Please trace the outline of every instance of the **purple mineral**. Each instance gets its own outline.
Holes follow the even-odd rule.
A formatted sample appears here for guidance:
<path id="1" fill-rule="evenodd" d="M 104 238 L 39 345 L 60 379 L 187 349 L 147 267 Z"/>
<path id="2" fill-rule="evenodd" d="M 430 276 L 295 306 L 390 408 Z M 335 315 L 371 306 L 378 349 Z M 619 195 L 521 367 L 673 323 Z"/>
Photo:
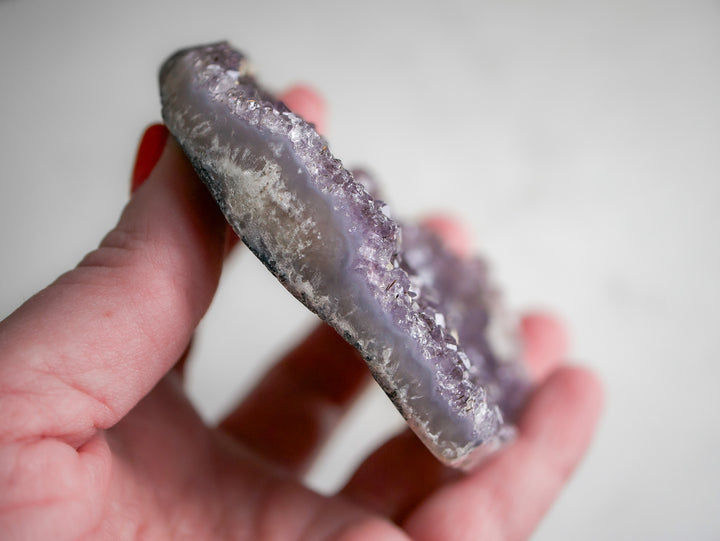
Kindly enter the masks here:
<path id="1" fill-rule="evenodd" d="M 357 179 L 329 152 L 327 142 L 308 124 L 256 84 L 245 56 L 223 43 L 180 50 L 165 62 L 159 75 L 164 120 L 233 227 L 246 244 L 291 293 L 333 327 L 362 353 L 374 377 L 419 437 L 440 460 L 455 467 L 467 467 L 508 438 L 514 429 L 506 422 L 519 407 L 528 384 L 515 352 L 517 342 L 512 335 L 498 342 L 497 337 L 504 332 L 496 291 L 488 284 L 485 265 L 479 259 L 462 259 L 447 251 L 432 233 L 420 227 L 404 227 L 390 218 L 386 204 L 367 193 L 371 178 Z"/>

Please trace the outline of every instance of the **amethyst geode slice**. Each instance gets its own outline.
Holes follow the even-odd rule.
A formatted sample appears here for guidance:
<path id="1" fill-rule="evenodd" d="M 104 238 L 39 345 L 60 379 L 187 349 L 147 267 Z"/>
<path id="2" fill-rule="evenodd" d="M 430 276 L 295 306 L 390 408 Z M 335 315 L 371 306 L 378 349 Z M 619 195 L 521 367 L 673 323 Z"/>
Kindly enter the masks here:
<path id="1" fill-rule="evenodd" d="M 430 232 L 420 227 L 402 227 L 390 218 L 386 205 L 373 197 L 331 154 L 325 140 L 307 123 L 257 85 L 244 55 L 223 43 L 181 50 L 166 61 L 159 75 L 164 120 L 217 201 L 234 230 L 292 294 L 331 325 L 362 353 L 373 375 L 419 437 L 442 462 L 465 468 L 487 451 L 493 449 L 513 432 L 503 419 L 516 411 L 527 386 L 524 372 L 514 352 L 500 352 L 489 340 L 498 326 L 496 293 L 488 284 L 482 261 L 461 259 L 448 252 Z"/>

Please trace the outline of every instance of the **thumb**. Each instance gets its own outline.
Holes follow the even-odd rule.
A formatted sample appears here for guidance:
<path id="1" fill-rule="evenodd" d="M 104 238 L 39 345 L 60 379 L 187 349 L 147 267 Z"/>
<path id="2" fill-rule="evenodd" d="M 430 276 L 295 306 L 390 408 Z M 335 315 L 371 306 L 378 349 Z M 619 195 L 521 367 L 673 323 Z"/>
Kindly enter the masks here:
<path id="1" fill-rule="evenodd" d="M 59 437 L 78 446 L 96 431 L 115 424 L 152 388 L 181 355 L 215 291 L 222 266 L 226 226 L 220 211 L 173 139 L 168 137 L 153 168 L 148 166 L 148 178 L 132 197 L 115 228 L 105 237 L 99 248 L 88 254 L 78 266 L 32 298 L 0 325 L 0 410 L 6 412 L 0 425 L 0 438 Z M 143 144 L 137 160 L 143 160 Z"/>

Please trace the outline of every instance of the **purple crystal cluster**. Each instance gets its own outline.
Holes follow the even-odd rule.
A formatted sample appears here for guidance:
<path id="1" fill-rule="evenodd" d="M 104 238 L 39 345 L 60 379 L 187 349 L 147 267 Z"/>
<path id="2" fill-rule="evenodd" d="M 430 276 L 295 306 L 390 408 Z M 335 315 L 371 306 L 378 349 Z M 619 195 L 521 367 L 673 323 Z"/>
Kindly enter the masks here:
<path id="1" fill-rule="evenodd" d="M 388 206 L 373 197 L 330 153 L 327 142 L 308 124 L 258 86 L 243 55 L 223 42 L 179 51 L 166 61 L 160 72 L 163 119 L 218 202 L 233 229 L 293 295 L 330 324 L 363 354 L 373 375 L 413 429 L 433 453 L 446 464 L 464 468 L 506 439 L 513 429 L 503 420 L 520 405 L 527 381 L 515 354 L 490 343 L 493 335 L 503 334 L 496 293 L 488 284 L 485 266 L 480 260 L 463 260 L 448 252 L 430 232 L 419 227 L 402 227 L 389 217 Z M 513 337 L 505 341 L 512 351 Z"/>

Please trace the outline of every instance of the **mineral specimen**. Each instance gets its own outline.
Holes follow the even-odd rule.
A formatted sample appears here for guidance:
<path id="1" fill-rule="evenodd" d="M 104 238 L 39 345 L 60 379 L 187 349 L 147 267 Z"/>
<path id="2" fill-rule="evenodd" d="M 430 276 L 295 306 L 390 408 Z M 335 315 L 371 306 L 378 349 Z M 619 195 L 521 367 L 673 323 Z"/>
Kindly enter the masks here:
<path id="1" fill-rule="evenodd" d="M 163 118 L 238 235 L 295 297 L 326 321 L 361 352 L 372 373 L 414 431 L 440 460 L 455 467 L 469 467 L 486 451 L 495 448 L 513 432 L 503 417 L 514 413 L 528 384 L 515 352 L 501 352 L 490 344 L 493 329 L 500 328 L 495 292 L 488 283 L 483 262 L 455 257 L 428 231 L 420 227 L 403 227 L 389 217 L 388 206 L 376 199 L 330 154 L 327 143 L 312 127 L 256 84 L 245 56 L 224 42 L 181 50 L 165 61 L 160 73 Z"/>

